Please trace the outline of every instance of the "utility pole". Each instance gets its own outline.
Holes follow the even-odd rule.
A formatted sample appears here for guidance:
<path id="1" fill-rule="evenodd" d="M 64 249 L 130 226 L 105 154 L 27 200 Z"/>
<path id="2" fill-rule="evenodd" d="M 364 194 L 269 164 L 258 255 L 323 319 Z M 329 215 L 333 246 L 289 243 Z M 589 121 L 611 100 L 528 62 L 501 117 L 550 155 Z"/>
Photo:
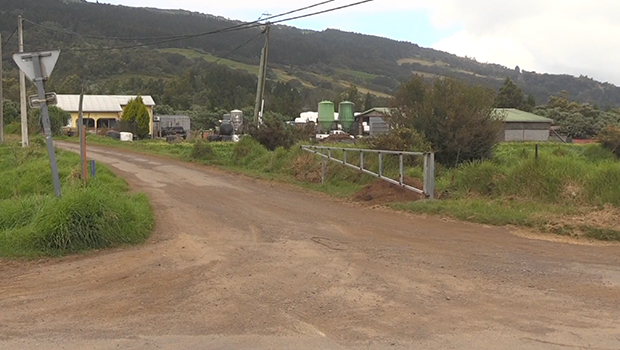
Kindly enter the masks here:
<path id="1" fill-rule="evenodd" d="M 2 81 L 3 83 L 2 64 L 2 36 L 0 33 L 0 144 L 4 144 L 4 138 L 3 105 L 3 86 Z"/>
<path id="2" fill-rule="evenodd" d="M 22 147 L 27 147 L 29 143 L 28 130 L 27 110 L 26 97 L 26 90 L 25 73 L 20 69 L 19 75 L 20 87 L 20 104 L 21 120 L 22 142 Z M 19 51 L 21 54 L 24 50 L 23 29 L 23 20 L 20 14 L 18 18 L 18 31 Z"/>
<path id="3" fill-rule="evenodd" d="M 257 93 L 255 105 L 254 116 L 254 121 L 257 126 L 262 119 L 264 108 L 264 100 L 265 84 L 267 71 L 268 55 L 269 51 L 270 29 L 270 25 L 268 22 L 264 31 L 266 38 L 265 45 L 262 51 L 260 63 L 258 80 Z"/>

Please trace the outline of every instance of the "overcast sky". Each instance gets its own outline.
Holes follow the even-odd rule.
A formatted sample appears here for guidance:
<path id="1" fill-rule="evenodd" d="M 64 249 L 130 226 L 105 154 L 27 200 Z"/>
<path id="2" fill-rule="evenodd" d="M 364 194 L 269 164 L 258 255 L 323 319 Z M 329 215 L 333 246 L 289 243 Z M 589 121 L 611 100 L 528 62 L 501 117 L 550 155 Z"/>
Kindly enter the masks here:
<path id="1" fill-rule="evenodd" d="M 583 75 L 620 85 L 620 0 L 423 0 L 376 0 L 370 3 L 328 14 L 322 15 L 287 23 L 296 27 L 319 30 L 334 28 L 402 40 L 464 56 L 475 58 L 480 62 L 498 63 L 512 68 L 516 66 L 529 71 Z M 264 12 L 276 14 L 320 2 L 320 0 L 271 0 L 257 1 L 243 0 L 221 1 L 185 0 L 111 0 L 112 4 L 190 10 L 242 20 L 254 21 Z M 312 11 L 353 3 L 358 0 L 337 0 Z"/>

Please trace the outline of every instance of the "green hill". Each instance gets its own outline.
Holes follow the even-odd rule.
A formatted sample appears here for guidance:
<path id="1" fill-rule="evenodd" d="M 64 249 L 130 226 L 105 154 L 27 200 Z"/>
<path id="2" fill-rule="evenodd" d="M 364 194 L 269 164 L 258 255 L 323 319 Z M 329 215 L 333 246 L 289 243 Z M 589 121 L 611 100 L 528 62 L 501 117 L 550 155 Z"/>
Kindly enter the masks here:
<path id="1" fill-rule="evenodd" d="M 0 31 L 6 39 L 16 26 L 18 13 L 33 23 L 25 22 L 25 50 L 59 48 L 63 51 L 49 86 L 58 92 L 78 92 L 80 76 L 87 78 L 92 91 L 103 93 L 141 93 L 154 95 L 158 103 L 169 104 L 177 109 L 187 109 L 194 105 L 228 108 L 236 104 L 251 105 L 263 39 L 258 28 L 191 37 L 175 41 L 160 39 L 164 37 L 211 32 L 242 23 L 220 17 L 192 12 L 136 8 L 79 1 L 41 0 L 0 0 Z M 281 25 L 272 26 L 267 92 L 288 91 L 283 103 L 289 104 L 289 110 L 315 108 L 317 102 L 324 98 L 334 99 L 354 84 L 362 94 L 369 92 L 376 96 L 375 103 L 383 104 L 398 85 L 416 73 L 426 77 L 451 76 L 498 89 L 508 75 L 528 94 L 533 94 L 539 103 L 545 103 L 550 95 L 557 95 L 566 90 L 575 101 L 587 102 L 603 107 L 620 107 L 620 88 L 588 78 L 528 72 L 495 64 L 488 64 L 408 43 L 378 37 L 332 30 L 317 32 Z M 10 100 L 18 70 L 10 60 L 10 53 L 17 50 L 14 38 L 5 48 L 5 88 Z M 235 81 L 227 88 L 206 80 L 223 78 Z M 111 50 L 106 48 L 137 46 L 131 49 Z M 281 97 L 268 94 L 268 99 L 277 99 Z"/>

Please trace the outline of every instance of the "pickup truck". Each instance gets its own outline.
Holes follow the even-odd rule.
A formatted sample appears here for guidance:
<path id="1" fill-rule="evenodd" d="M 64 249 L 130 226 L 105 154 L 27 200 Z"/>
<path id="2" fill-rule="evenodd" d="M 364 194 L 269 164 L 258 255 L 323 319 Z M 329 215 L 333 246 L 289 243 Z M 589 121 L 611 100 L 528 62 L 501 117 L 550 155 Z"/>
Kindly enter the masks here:
<path id="1" fill-rule="evenodd" d="M 166 127 L 162 128 L 162 137 L 170 136 L 174 135 L 178 137 L 182 137 L 183 139 L 187 139 L 187 133 L 183 127 L 181 126 L 169 126 L 171 127 Z"/>

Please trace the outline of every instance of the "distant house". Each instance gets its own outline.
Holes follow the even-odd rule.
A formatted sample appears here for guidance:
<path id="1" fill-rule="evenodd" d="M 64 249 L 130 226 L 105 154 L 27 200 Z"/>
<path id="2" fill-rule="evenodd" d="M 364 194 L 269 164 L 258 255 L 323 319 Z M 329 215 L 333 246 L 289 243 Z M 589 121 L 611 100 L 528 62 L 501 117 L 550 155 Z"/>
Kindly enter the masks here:
<path id="1" fill-rule="evenodd" d="M 83 108 L 84 125 L 89 129 L 93 129 L 96 131 L 100 129 L 117 129 L 122 116 L 123 108 L 133 99 L 138 96 L 120 95 L 84 95 Z M 60 94 L 56 96 L 58 101 L 57 106 L 71 114 L 71 119 L 69 127 L 77 128 L 78 121 L 79 101 L 79 95 L 62 95 Z M 151 96 L 146 95 L 141 97 L 149 112 L 150 118 L 149 134 L 153 135 L 153 110 L 155 103 Z"/>
<path id="2" fill-rule="evenodd" d="M 366 135 L 375 136 L 389 131 L 389 120 L 391 112 L 391 108 L 381 107 L 376 107 L 356 115 L 352 133 L 354 135 Z"/>
<path id="3" fill-rule="evenodd" d="M 515 109 L 495 109 L 495 113 L 503 120 L 504 124 L 503 132 L 500 135 L 500 141 L 548 141 L 550 137 L 550 128 L 553 123 L 552 119 L 547 118 L 530 113 Z"/>

